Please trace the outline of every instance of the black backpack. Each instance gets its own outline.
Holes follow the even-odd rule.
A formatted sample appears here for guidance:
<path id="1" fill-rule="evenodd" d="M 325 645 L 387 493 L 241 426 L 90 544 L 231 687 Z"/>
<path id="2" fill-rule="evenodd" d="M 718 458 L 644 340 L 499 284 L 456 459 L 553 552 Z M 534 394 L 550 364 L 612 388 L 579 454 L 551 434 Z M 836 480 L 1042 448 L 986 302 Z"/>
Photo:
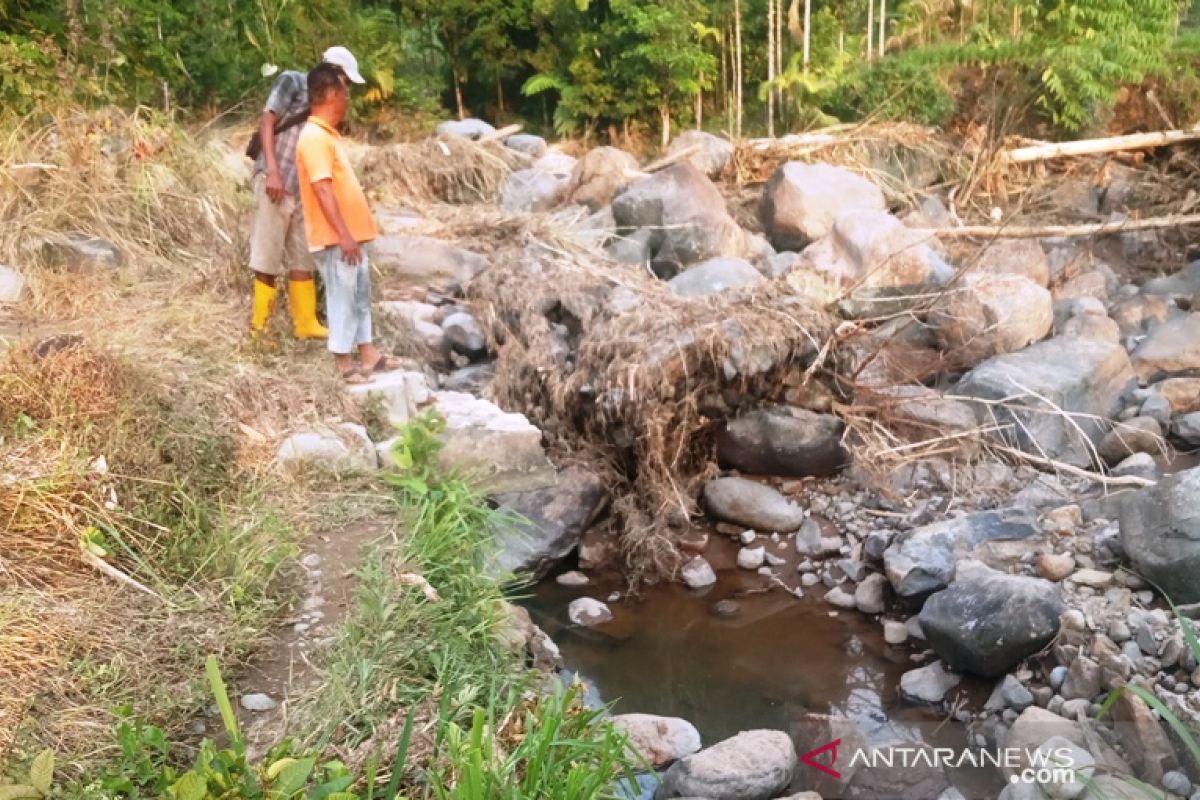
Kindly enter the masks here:
<path id="1" fill-rule="evenodd" d="M 311 112 L 307 105 L 301 112 L 281 119 L 277 119 L 273 132 L 277 135 L 305 121 Z M 251 138 L 246 148 L 245 155 L 255 162 L 262 153 L 261 131 L 256 129 Z"/>

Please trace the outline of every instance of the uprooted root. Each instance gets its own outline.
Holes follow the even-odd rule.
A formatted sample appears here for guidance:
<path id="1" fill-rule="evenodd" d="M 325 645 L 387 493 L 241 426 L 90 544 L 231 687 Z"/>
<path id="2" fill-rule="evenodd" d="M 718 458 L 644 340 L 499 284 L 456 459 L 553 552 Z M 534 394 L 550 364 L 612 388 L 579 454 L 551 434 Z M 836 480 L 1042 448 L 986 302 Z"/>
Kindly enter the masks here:
<path id="1" fill-rule="evenodd" d="M 615 503 L 611 526 L 629 563 L 645 571 L 669 571 L 673 568 L 675 534 L 696 511 L 700 484 L 715 471 L 715 435 L 719 416 L 705 414 L 741 397 L 766 397 L 779 386 L 781 374 L 810 367 L 832 330 L 833 318 L 803 301 L 767 286 L 694 298 L 681 297 L 638 267 L 617 265 L 546 222 L 513 222 L 530 226 L 511 235 L 512 247 L 494 253 L 492 267 L 472 283 L 471 301 L 499 356 L 492 392 L 500 404 L 521 409 L 544 430 L 558 449 L 582 450 L 593 464 L 600 464 L 616 495 L 629 495 L 628 501 Z"/>

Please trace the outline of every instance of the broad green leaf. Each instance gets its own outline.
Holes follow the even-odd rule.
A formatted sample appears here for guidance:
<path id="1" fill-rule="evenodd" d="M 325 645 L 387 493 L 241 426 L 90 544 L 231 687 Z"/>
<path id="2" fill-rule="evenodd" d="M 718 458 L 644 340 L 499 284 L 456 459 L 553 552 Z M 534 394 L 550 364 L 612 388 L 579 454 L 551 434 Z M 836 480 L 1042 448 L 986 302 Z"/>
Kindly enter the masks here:
<path id="1" fill-rule="evenodd" d="M 43 795 L 50 794 L 53 779 L 55 758 L 52 750 L 47 749 L 41 752 L 34 760 L 31 767 L 30 780 L 31 785 Z"/>
<path id="2" fill-rule="evenodd" d="M 315 759 L 310 757 L 302 759 L 293 760 L 278 773 L 278 777 L 272 787 L 269 795 L 272 800 L 285 800 L 296 794 L 304 785 L 311 774 L 315 764 Z"/>
<path id="3" fill-rule="evenodd" d="M 208 794 L 207 781 L 199 774 L 190 771 L 182 776 L 171 788 L 171 794 L 178 800 L 204 800 Z"/>

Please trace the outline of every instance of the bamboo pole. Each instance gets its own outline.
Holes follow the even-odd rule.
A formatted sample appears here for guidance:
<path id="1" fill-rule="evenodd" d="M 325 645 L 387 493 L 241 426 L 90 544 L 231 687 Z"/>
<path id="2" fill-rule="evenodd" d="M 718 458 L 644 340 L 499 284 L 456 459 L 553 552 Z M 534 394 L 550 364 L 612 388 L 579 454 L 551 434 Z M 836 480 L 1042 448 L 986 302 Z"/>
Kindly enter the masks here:
<path id="1" fill-rule="evenodd" d="M 1073 238 L 1120 233 L 1183 227 L 1200 225 L 1200 213 L 1185 215 L 1176 215 L 1135 220 L 1121 220 L 1102 223 L 1071 225 L 1023 226 L 994 226 L 980 225 L 938 229 L 924 229 L 929 235 L 944 238 Z"/>
<path id="2" fill-rule="evenodd" d="M 1026 163 L 1070 156 L 1088 155 L 1158 147 L 1185 142 L 1200 140 L 1200 127 L 1189 130 L 1173 130 L 1058 143 L 1049 143 L 1017 148 L 1004 152 L 1000 159 L 1012 163 Z"/>

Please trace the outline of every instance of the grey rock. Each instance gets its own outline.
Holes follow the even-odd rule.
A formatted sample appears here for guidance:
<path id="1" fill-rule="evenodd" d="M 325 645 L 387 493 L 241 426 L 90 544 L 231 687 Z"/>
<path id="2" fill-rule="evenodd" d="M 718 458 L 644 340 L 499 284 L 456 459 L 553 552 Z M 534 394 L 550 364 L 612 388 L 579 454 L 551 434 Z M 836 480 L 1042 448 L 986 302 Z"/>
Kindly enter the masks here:
<path id="1" fill-rule="evenodd" d="M 1200 261 L 1194 261 L 1175 274 L 1170 276 L 1149 281 L 1142 288 L 1143 293 L 1149 295 L 1155 295 L 1193 297 L 1200 294 Z"/>
<path id="2" fill-rule="evenodd" d="M 1161 783 L 1166 773 L 1179 767 L 1174 748 L 1159 720 L 1147 704 L 1131 692 L 1123 692 L 1113 706 L 1112 717 L 1118 738 L 1136 774 L 1144 780 L 1153 784 Z"/>
<path id="3" fill-rule="evenodd" d="M 363 473 L 375 471 L 378 467 L 378 458 L 375 447 L 363 426 L 351 423 L 333 423 L 293 434 L 283 441 L 277 453 L 276 462 L 280 468 L 288 471 L 307 466 L 333 473 Z"/>
<path id="4" fill-rule="evenodd" d="M 707 560 L 700 556 L 696 556 L 681 568 L 681 576 L 688 587 L 695 589 L 705 588 L 716 583 L 717 578 L 713 569 Z"/>
<path id="5" fill-rule="evenodd" d="M 534 158 L 539 159 L 546 155 L 548 149 L 546 140 L 540 136 L 529 134 L 517 134 L 504 139 L 504 145 L 510 149 L 524 153 Z"/>
<path id="6" fill-rule="evenodd" d="M 791 782 L 798 760 L 793 743 L 788 735 L 778 731 L 757 730 L 744 732 L 682 759 L 669 768 L 655 797 L 659 800 L 688 797 L 715 800 L 770 800 L 780 795 Z"/>
<path id="7" fill-rule="evenodd" d="M 444 390 L 476 395 L 480 395 L 486 387 L 495 377 L 495 365 L 490 363 L 475 364 L 455 370 L 448 375 L 441 386 Z"/>
<path id="8" fill-rule="evenodd" d="M 902 622 L 890 620 L 884 622 L 884 641 L 890 645 L 900 645 L 907 641 L 909 637 L 909 633 L 908 626 Z"/>
<path id="9" fill-rule="evenodd" d="M 1141 342 L 1131 355 L 1131 362 L 1138 378 L 1145 382 L 1178 374 L 1188 374 L 1200 370 L 1200 313 L 1191 313 L 1158 326 Z"/>
<path id="10" fill-rule="evenodd" d="M 751 411 L 727 422 L 718 435 L 717 453 L 720 464 L 749 473 L 797 477 L 814 476 L 828 476 L 834 474 L 846 463 L 847 455 L 841 444 L 844 425 L 837 417 L 790 406 L 777 406 Z"/>
<path id="11" fill-rule="evenodd" d="M 883 612 L 885 608 L 885 595 L 888 584 L 886 577 L 878 573 L 873 573 L 865 578 L 855 589 L 854 598 L 855 604 L 860 611 L 867 614 L 878 614 Z"/>
<path id="12" fill-rule="evenodd" d="M 1188 797 L 1192 790 L 1192 783 L 1185 774 L 1177 770 L 1173 770 L 1163 774 L 1162 784 L 1163 788 L 1175 795 L 1182 797 Z"/>
<path id="13" fill-rule="evenodd" d="M 494 126 L 482 120 L 471 118 L 460 120 L 450 120 L 439 123 L 434 131 L 436 136 L 451 136 L 464 138 L 477 141 L 496 132 Z"/>
<path id="14" fill-rule="evenodd" d="M 979 274 L 1012 274 L 1021 275 L 1040 287 L 1048 287 L 1050 279 L 1050 269 L 1047 257 L 1040 244 L 1035 240 L 1009 239 L 998 238 L 986 244 L 974 260 L 973 271 Z"/>
<path id="15" fill-rule="evenodd" d="M 1119 463 L 1131 454 L 1140 453 L 1154 453 L 1159 451 L 1162 445 L 1162 428 L 1158 421 L 1150 417 L 1140 416 L 1117 424 L 1101 440 L 1097 449 L 1100 456 L 1107 464 L 1112 465 Z"/>
<path id="16" fill-rule="evenodd" d="M 791 532 L 799 528 L 805 519 L 803 510 L 769 486 L 742 478 L 729 477 L 715 479 L 707 483 L 704 490 L 704 497 L 707 507 L 718 519 L 754 528 L 761 531 Z"/>
<path id="17" fill-rule="evenodd" d="M 1012 709 L 1019 713 L 1034 704 L 1034 697 L 1031 691 L 1020 682 L 1015 676 L 1010 674 L 1005 676 L 1001 681 L 996 684 L 984 707 L 988 711 L 1001 711 L 1007 708 Z"/>
<path id="18" fill-rule="evenodd" d="M 42 255 L 46 262 L 52 266 L 73 270 L 105 269 L 110 270 L 119 268 L 124 260 L 121 252 L 116 246 L 105 240 L 80 233 L 67 233 L 44 242 L 42 246 Z"/>
<path id="19" fill-rule="evenodd" d="M 989 543 L 1032 539 L 1040 535 L 1041 531 L 1034 518 L 1028 512 L 1016 509 L 982 512 L 921 527 L 901 536 L 884 553 L 885 571 L 898 595 L 908 597 L 920 595 L 946 587 L 954 579 L 956 561 L 963 558 L 983 555 Z"/>
<path id="20" fill-rule="evenodd" d="M 581 597 L 572 601 L 568 608 L 568 617 L 572 624 L 587 627 L 601 624 L 611 621 L 613 617 L 612 612 L 606 604 L 589 597 Z"/>
<path id="21" fill-rule="evenodd" d="M 586 586 L 590 584 L 590 578 L 585 574 L 581 572 L 573 570 L 556 576 L 555 581 L 558 585 L 570 588 L 576 588 Z"/>
<path id="22" fill-rule="evenodd" d="M 1134 378 L 1128 356 L 1120 345 L 1094 340 L 1054 338 L 1033 345 L 1025 350 L 991 358 L 970 371 L 959 383 L 957 393 L 990 401 L 1007 401 L 1006 405 L 979 408 L 981 419 L 989 419 L 993 414 L 998 422 L 1012 427 L 1004 436 L 1011 444 L 1023 450 L 1081 466 L 1090 465 L 1091 443 L 1099 440 L 1103 432 L 1101 420 L 1110 419 L 1120 412 L 1124 391 Z M 1033 398 L 1034 393 L 1056 406 L 1056 413 L 1049 413 L 1044 401 Z M 1067 420 L 1058 411 L 1080 416 Z"/>
<path id="23" fill-rule="evenodd" d="M 729 214 L 722 196 L 713 184 L 689 162 L 683 162 L 640 179 L 620 191 L 612 201 L 613 215 L 621 233 L 641 228 L 654 231 L 652 266 L 658 275 L 669 278 L 688 266 L 721 256 L 741 256 L 745 247 L 745 234 Z"/>
<path id="24" fill-rule="evenodd" d="M 795 287 L 799 272 L 821 277 L 832 284 L 855 288 L 851 296 L 866 307 L 856 311 L 853 306 L 848 307 L 852 315 L 866 314 L 876 316 L 903 310 L 921 301 L 912 297 L 927 288 L 941 284 L 953 277 L 953 271 L 929 245 L 928 234 L 908 228 L 885 211 L 849 213 L 838 218 L 831 232 L 803 250 L 796 269 L 789 276 L 789 283 Z"/>
<path id="25" fill-rule="evenodd" d="M 1172 434 L 1186 445 L 1190 447 L 1200 446 L 1200 411 L 1177 416 L 1172 422 L 1171 429 Z"/>
<path id="26" fill-rule="evenodd" d="M 1052 641 L 1058 632 L 1063 605 L 1057 585 L 1041 579 L 1004 575 L 976 562 L 963 562 L 958 568 L 954 582 L 950 587 L 931 596 L 926 602 L 919 616 L 921 627 L 934 651 L 952 668 L 969 671 L 983 677 L 996 677 L 1005 673 L 1026 657 L 1040 650 Z"/>
<path id="27" fill-rule="evenodd" d="M 778 278 L 786 275 L 800 263 L 800 254 L 793 251 L 784 251 L 768 257 L 762 266 L 762 270 L 766 278 Z"/>
<path id="28" fill-rule="evenodd" d="M 371 263 L 391 280 L 417 286 L 446 291 L 464 287 L 487 267 L 483 257 L 446 241 L 429 237 L 385 234 L 370 244 Z"/>
<path id="29" fill-rule="evenodd" d="M 9 267 L 0 265 L 0 303 L 14 303 L 20 300 L 25 286 L 25 279 L 20 273 Z"/>
<path id="30" fill-rule="evenodd" d="M 513 512 L 530 524 L 513 526 L 498 526 L 494 536 L 496 553 L 491 565 L 496 575 L 525 571 L 539 577 L 577 547 L 584 531 L 603 506 L 607 496 L 605 485 L 595 474 L 581 467 L 571 466 L 560 472 L 553 486 L 528 491 L 498 495 L 497 500 L 500 506 Z"/>
<path id="31" fill-rule="evenodd" d="M 911 703 L 937 704 L 943 702 L 949 692 L 961 682 L 961 675 L 948 671 L 942 661 L 936 661 L 926 666 L 905 672 L 901 677 L 900 688 L 901 697 Z"/>
<path id="32" fill-rule="evenodd" d="M 780 166 L 767 183 L 762 197 L 761 214 L 764 229 L 772 244 L 779 250 L 800 250 L 811 242 L 830 233 L 838 218 L 851 211 L 886 211 L 886 203 L 882 192 L 875 184 L 845 169 L 824 164 L 807 164 L 789 162 Z"/>
<path id="33" fill-rule="evenodd" d="M 260 713 L 274 710 L 278 706 L 277 702 L 268 695 L 264 693 L 251 693 L 242 695 L 239 702 L 242 708 L 248 711 Z"/>
<path id="34" fill-rule="evenodd" d="M 616 148 L 604 146 L 592 149 L 579 158 L 572 170 L 566 201 L 587 207 L 590 211 L 596 211 L 610 204 L 618 191 L 629 184 L 639 168 L 638 162 L 632 155 Z"/>
<path id="35" fill-rule="evenodd" d="M 698 297 L 722 292 L 729 289 L 736 289 L 760 284 L 765 280 L 758 270 L 741 258 L 724 256 L 712 259 L 691 267 L 673 277 L 668 284 L 675 294 L 685 297 Z"/>
<path id="36" fill-rule="evenodd" d="M 615 236 L 605 249 L 609 256 L 618 263 L 640 265 L 647 265 L 651 261 L 656 233 L 648 229 L 638 229 L 621 236 Z"/>
<path id="37" fill-rule="evenodd" d="M 1085 656 L 1080 656 L 1073 661 L 1069 667 L 1067 676 L 1061 687 L 1061 693 L 1065 700 L 1083 699 L 1089 701 L 1101 692 L 1101 672 L 1099 664 L 1092 659 Z"/>
<path id="38" fill-rule="evenodd" d="M 733 144 L 729 141 L 709 133 L 697 130 L 690 130 L 681 134 L 673 140 L 666 155 L 671 156 L 692 148 L 699 148 L 686 158 L 702 172 L 712 179 L 718 178 L 732 157 L 734 150 Z"/>
<path id="39" fill-rule="evenodd" d="M 1050 331 L 1053 320 L 1051 297 L 1046 289 L 1023 276 L 1012 274 L 968 274 L 946 292 L 930 316 L 930 321 L 944 350 L 968 364 L 975 364 L 988 357 L 1018 351 L 1045 337 Z"/>
<path id="40" fill-rule="evenodd" d="M 504 411 L 491 402 L 460 392 L 440 391 L 434 394 L 436 406 L 447 423 L 440 437 L 444 445 L 438 454 L 439 463 L 445 468 L 453 468 L 473 477 L 479 489 L 494 494 L 534 491 L 555 485 L 557 478 L 555 469 L 546 456 L 541 444 L 542 433 L 522 415 Z"/>
<path id="41" fill-rule="evenodd" d="M 1154 481 L 1161 479 L 1163 473 L 1152 455 L 1148 453 L 1136 453 L 1123 460 L 1109 471 L 1113 476 L 1120 477 L 1131 476 L 1144 478 Z"/>
<path id="42" fill-rule="evenodd" d="M 569 183 L 569 177 L 535 168 L 515 171 L 506 178 L 500 189 L 499 205 L 503 210 L 513 212 L 543 212 L 552 210 L 561 203 L 566 194 Z"/>
<path id="43" fill-rule="evenodd" d="M 831 605 L 840 608 L 851 610 L 856 609 L 856 600 L 854 595 L 848 592 L 842 586 L 837 586 L 826 594 L 824 600 Z"/>
<path id="44" fill-rule="evenodd" d="M 1055 735 L 1042 744 L 1037 751 L 1040 756 L 1037 761 L 1046 765 L 1068 771 L 1054 782 L 1041 784 L 1041 788 L 1052 798 L 1059 800 L 1072 800 L 1083 794 L 1095 772 L 1096 760 L 1092 755 L 1069 739 Z"/>
<path id="45" fill-rule="evenodd" d="M 1139 415 L 1153 419 L 1160 424 L 1160 428 L 1169 426 L 1173 412 L 1170 400 L 1162 394 L 1155 393 L 1147 397 L 1140 408 Z"/>
<path id="46" fill-rule="evenodd" d="M 756 548 L 744 547 L 739 550 L 737 557 L 737 564 L 740 568 L 748 570 L 756 570 L 763 566 L 765 553 L 765 548 L 761 546 Z"/>
<path id="47" fill-rule="evenodd" d="M 1156 485 L 1134 493 L 1120 505 L 1120 528 L 1123 546 L 1136 572 L 1162 587 L 1163 591 L 1177 604 L 1200 603 L 1200 468 L 1194 468 L 1163 479 Z"/>
<path id="48" fill-rule="evenodd" d="M 478 357 L 486 354 L 486 339 L 476 320 L 469 313 L 460 311 L 449 315 L 442 321 L 442 326 L 448 340 L 457 351 L 472 357 Z"/>
<path id="49" fill-rule="evenodd" d="M 695 726 L 686 720 L 676 717 L 664 717 L 646 714 L 622 714 L 611 718 L 611 725 L 627 734 L 634 749 L 652 765 L 660 767 L 697 752 L 701 749 L 701 737 Z"/>

